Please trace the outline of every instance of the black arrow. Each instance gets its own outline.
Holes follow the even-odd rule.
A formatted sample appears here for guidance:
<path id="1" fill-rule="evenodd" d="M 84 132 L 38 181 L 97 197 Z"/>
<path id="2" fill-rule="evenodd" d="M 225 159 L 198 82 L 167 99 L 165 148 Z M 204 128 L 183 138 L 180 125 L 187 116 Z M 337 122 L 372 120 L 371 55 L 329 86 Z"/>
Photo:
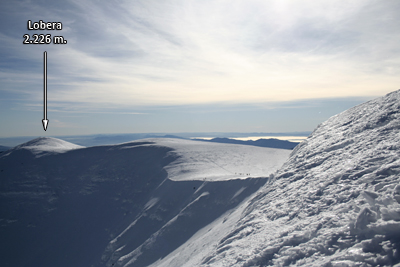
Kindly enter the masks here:
<path id="1" fill-rule="evenodd" d="M 43 127 L 46 132 L 48 124 L 49 120 L 47 118 L 47 53 L 45 50 L 44 55 L 44 118 L 42 121 Z"/>

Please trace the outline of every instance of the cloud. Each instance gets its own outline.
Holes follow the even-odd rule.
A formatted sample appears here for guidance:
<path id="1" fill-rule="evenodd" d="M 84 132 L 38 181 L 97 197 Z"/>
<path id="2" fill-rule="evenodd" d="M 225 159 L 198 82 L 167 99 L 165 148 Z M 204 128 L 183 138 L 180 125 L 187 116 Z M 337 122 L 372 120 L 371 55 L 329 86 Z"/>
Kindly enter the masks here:
<path id="1" fill-rule="evenodd" d="M 17 35 L 7 30 L 0 31 L 0 37 L 6 41 L 7 53 L 3 51 L 0 56 L 8 55 L 0 67 L 0 77 L 8 79 L 1 90 L 16 90 L 28 95 L 31 101 L 40 101 L 42 52 L 45 48 L 48 52 L 49 76 L 49 100 L 78 106 L 90 103 L 99 107 L 107 105 L 120 107 L 217 103 L 257 103 L 261 101 L 286 101 L 303 99 L 379 95 L 395 89 L 400 80 L 399 31 L 399 1 L 264 1 L 258 0 L 240 1 L 210 0 L 200 1 L 189 0 L 181 1 L 107 1 L 67 1 L 60 6 L 48 1 L 38 2 L 21 2 L 8 8 L 19 15 L 18 24 L 26 24 L 27 19 L 38 20 L 59 21 L 63 22 L 63 30 L 56 33 L 68 39 L 68 45 L 31 46 L 27 45 L 15 46 L 15 42 L 22 43 L 22 35 L 29 31 L 15 27 Z"/>
<path id="2" fill-rule="evenodd" d="M 79 126 L 75 126 L 71 124 L 60 121 L 56 119 L 53 119 L 52 122 L 53 125 L 52 126 L 56 128 L 72 128 L 77 127 Z"/>

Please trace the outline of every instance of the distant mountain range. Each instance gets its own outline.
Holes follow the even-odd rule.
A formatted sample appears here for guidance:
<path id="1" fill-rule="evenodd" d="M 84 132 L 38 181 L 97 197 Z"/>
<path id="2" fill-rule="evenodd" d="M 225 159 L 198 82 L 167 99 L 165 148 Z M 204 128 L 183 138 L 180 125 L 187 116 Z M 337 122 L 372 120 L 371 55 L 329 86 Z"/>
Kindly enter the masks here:
<path id="1" fill-rule="evenodd" d="M 299 144 L 296 142 L 292 142 L 284 140 L 274 139 L 276 138 L 266 139 L 259 139 L 255 141 L 251 140 L 245 141 L 227 138 L 214 138 L 210 140 L 200 139 L 192 139 L 195 140 L 211 142 L 222 143 L 238 144 L 245 145 L 249 145 L 263 147 L 275 148 L 286 149 L 293 149 Z"/>
<path id="2" fill-rule="evenodd" d="M 54 136 L 57 138 L 83 146 L 94 146 L 118 144 L 148 138 L 177 138 L 181 139 L 202 138 L 224 138 L 226 137 L 233 138 L 250 137 L 248 136 L 264 138 L 268 136 L 274 137 L 279 136 L 294 136 L 305 137 L 312 133 L 310 132 L 299 132 L 277 133 L 248 133 L 226 132 L 195 132 L 191 133 L 142 133 L 120 134 L 105 134 L 87 135 L 65 136 Z M 19 145 L 39 137 L 40 136 L 27 136 L 25 137 L 6 137 L 0 138 L 0 142 L 3 146 L 12 147 Z"/>

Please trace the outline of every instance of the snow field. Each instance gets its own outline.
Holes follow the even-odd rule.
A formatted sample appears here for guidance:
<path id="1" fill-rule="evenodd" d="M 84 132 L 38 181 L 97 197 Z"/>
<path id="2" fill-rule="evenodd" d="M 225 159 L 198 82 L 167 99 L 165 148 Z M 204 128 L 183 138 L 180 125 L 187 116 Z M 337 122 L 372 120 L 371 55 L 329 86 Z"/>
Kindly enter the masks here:
<path id="1" fill-rule="evenodd" d="M 170 152 L 179 158 L 164 168 L 168 173 L 169 179 L 176 181 L 191 180 L 214 181 L 218 180 L 243 179 L 250 177 L 265 177 L 272 173 L 281 167 L 284 161 L 289 157 L 291 150 L 256 147 L 244 145 L 237 145 L 196 141 L 164 138 L 166 139 L 155 139 L 158 145 L 169 147 L 174 149 Z M 152 139 L 146 139 L 145 140 L 152 141 Z"/>

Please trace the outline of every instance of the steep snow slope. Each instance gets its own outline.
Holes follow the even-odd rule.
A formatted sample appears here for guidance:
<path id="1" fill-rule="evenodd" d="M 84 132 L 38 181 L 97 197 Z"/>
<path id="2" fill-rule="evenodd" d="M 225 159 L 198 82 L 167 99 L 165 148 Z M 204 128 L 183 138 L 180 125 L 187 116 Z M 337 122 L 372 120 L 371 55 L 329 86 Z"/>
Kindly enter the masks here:
<path id="1" fill-rule="evenodd" d="M 243 214 L 230 233 L 221 238 L 214 249 L 195 262 L 189 262 L 183 266 L 352 266 L 391 266 L 400 263 L 400 90 L 380 98 L 355 107 L 331 118 L 317 127 L 310 137 L 296 148 L 287 162 L 247 204 L 242 205 L 237 209 L 244 209 Z M 171 253 L 170 257 L 158 262 L 159 267 L 188 256 Z M 190 243 L 184 244 L 180 249 L 184 251 L 183 247 L 199 245 L 193 238 Z"/>
<path id="2" fill-rule="evenodd" d="M 169 139 L 150 139 L 117 145 L 84 148 L 53 138 L 38 138 L 0 155 L 0 236 L 1 266 L 115 266 L 123 264 L 134 266 L 146 266 L 167 255 L 189 239 L 198 231 L 224 214 L 228 213 L 262 186 L 267 180 L 259 178 L 246 179 L 244 175 L 234 174 L 235 168 L 252 172 L 253 153 L 263 159 L 270 169 L 254 164 L 255 173 L 264 170 L 266 175 L 278 168 L 287 158 L 290 152 L 253 147 L 254 153 L 246 146 L 210 144 L 201 142 Z M 207 169 L 204 178 L 198 175 L 199 167 Z M 224 153 L 241 160 L 229 162 L 229 158 Z M 274 163 L 269 165 L 268 160 Z"/>
<path id="3" fill-rule="evenodd" d="M 150 199 L 146 204 L 143 212 L 132 223 L 110 242 L 102 258 L 106 261 L 107 266 L 147 266 L 157 260 L 163 258 L 186 241 L 198 231 L 226 213 L 230 213 L 241 202 L 256 191 L 265 183 L 266 179 L 262 178 L 244 179 L 250 175 L 257 174 L 268 175 L 279 168 L 289 155 L 290 151 L 280 149 L 262 148 L 239 145 L 221 144 L 214 144 L 197 141 L 173 139 L 143 139 L 163 147 L 173 148 L 169 154 L 174 156 L 175 160 L 163 168 L 168 172 L 168 179 L 155 189 Z M 142 232 L 151 225 L 155 225 L 146 239 L 138 240 Z M 174 216 L 166 217 L 165 213 L 169 214 L 171 210 L 179 210 Z M 193 188 L 193 192 L 188 192 L 186 188 Z"/>

